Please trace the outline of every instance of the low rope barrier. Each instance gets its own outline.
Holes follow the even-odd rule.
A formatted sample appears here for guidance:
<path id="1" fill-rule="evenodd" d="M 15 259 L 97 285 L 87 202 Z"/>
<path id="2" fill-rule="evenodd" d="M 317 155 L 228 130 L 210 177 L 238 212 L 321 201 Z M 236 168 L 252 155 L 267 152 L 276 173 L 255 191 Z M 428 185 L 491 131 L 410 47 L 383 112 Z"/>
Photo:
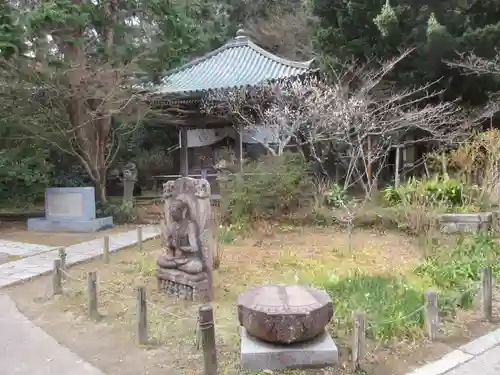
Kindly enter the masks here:
<path id="1" fill-rule="evenodd" d="M 88 278 L 79 278 L 72 275 L 63 268 L 63 256 L 54 263 L 53 285 L 55 294 L 63 293 L 63 281 L 71 281 L 82 284 L 84 288 L 86 283 L 89 290 L 89 315 L 92 316 L 92 312 L 97 314 L 97 289 L 101 290 L 118 297 L 122 300 L 136 300 L 139 306 L 147 306 L 162 314 L 167 315 L 179 321 L 196 320 L 194 331 L 195 338 L 194 343 L 197 350 L 203 349 L 206 355 L 204 338 L 208 336 L 209 346 L 215 345 L 215 339 L 214 328 L 223 329 L 230 326 L 235 327 L 235 321 L 231 316 L 223 319 L 229 323 L 225 325 L 216 324 L 213 318 L 213 313 L 208 321 L 202 320 L 202 310 L 208 307 L 204 305 L 196 305 L 192 307 L 198 309 L 199 314 L 192 314 L 186 311 L 181 314 L 174 313 L 167 308 L 158 305 L 146 299 L 144 286 L 138 287 L 138 296 L 136 297 L 118 292 L 105 286 L 98 280 L 95 272 L 89 272 Z M 368 329 L 403 322 L 420 313 L 424 314 L 427 336 L 431 341 L 436 339 L 440 323 L 437 293 L 429 290 L 425 295 L 425 303 L 407 314 L 386 320 L 379 320 L 374 317 L 370 317 L 361 312 L 354 313 L 353 320 L 348 320 L 334 313 L 332 320 L 335 325 L 353 328 L 352 360 L 354 368 L 358 368 L 363 357 L 363 343 Z M 460 305 L 464 296 L 472 292 L 481 292 L 481 309 L 485 318 L 490 321 L 492 320 L 492 297 L 493 281 L 491 269 L 485 267 L 481 274 L 481 282 L 473 282 L 464 290 L 458 292 L 458 296 L 452 302 L 456 306 Z M 147 341 L 147 316 L 145 308 L 139 308 L 138 318 L 139 334 L 139 342 L 143 343 Z M 124 312 L 131 309 L 125 302 L 113 299 L 113 303 L 120 302 L 124 307 Z M 94 301 L 95 306 L 91 308 L 91 301 Z M 95 295 L 91 297 L 91 291 Z M 210 331 L 207 335 L 204 331 Z"/>
<path id="2" fill-rule="evenodd" d="M 147 300 L 147 305 L 155 309 L 160 312 L 171 316 L 177 319 L 182 320 L 194 319 L 198 317 L 192 316 L 188 315 L 187 317 L 182 317 L 171 312 L 167 308 L 161 307 Z M 99 281 L 99 289 L 107 292 L 123 299 L 127 300 L 136 300 L 136 297 L 119 293 L 102 285 Z M 85 283 L 86 279 L 76 278 L 72 276 L 64 270 L 60 271 L 69 279 L 73 281 L 81 283 Z M 116 300 L 112 301 L 116 303 Z"/>

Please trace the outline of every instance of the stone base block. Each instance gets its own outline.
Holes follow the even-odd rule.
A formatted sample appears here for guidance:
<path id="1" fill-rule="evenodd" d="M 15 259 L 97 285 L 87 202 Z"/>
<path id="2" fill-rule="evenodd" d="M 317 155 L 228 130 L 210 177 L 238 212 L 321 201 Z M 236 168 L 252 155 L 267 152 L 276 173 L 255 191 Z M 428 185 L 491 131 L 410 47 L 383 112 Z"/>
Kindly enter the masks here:
<path id="1" fill-rule="evenodd" d="M 58 232 L 81 233 L 86 233 L 95 232 L 113 227 L 113 217 L 105 217 L 103 218 L 98 218 L 91 220 L 69 221 L 53 221 L 42 218 L 30 218 L 27 222 L 28 232 Z"/>
<path id="2" fill-rule="evenodd" d="M 441 215 L 441 229 L 443 233 L 449 234 L 462 232 L 463 233 L 472 233 L 484 231 L 488 231 L 490 229 L 492 222 L 492 212 L 487 212 L 485 213 L 479 213 L 469 214 L 465 213 L 449 214 L 445 214 Z"/>
<path id="3" fill-rule="evenodd" d="M 308 368 L 318 368 L 335 365 L 338 360 L 338 349 L 330 335 L 326 330 L 320 335 L 314 339 L 306 342 L 287 345 L 281 345 L 271 344 L 257 339 L 249 335 L 244 327 L 240 327 L 241 344 L 240 363 L 243 370 L 254 371 L 287 369 Z"/>
<path id="4" fill-rule="evenodd" d="M 176 297 L 181 299 L 204 302 L 210 302 L 210 288 L 208 276 L 205 272 L 196 275 L 191 275 L 181 271 L 172 269 L 173 270 L 158 269 L 157 273 L 158 289 L 164 292 L 168 295 Z"/>

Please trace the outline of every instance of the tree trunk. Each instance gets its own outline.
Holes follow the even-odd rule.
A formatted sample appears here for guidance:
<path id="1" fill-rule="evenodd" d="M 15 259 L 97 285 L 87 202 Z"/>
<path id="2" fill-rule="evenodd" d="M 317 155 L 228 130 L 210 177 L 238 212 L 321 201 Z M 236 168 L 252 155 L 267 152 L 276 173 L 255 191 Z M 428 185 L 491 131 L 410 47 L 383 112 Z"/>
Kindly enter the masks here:
<path id="1" fill-rule="evenodd" d="M 113 62 L 114 34 L 112 25 L 116 24 L 117 8 L 116 0 L 103 2 L 102 9 L 102 15 L 105 21 L 101 37 L 104 47 L 104 60 L 97 75 L 94 75 L 88 61 L 85 48 L 77 43 L 68 43 L 68 30 L 62 30 L 53 33 L 55 40 L 65 59 L 71 68 L 68 73 L 68 92 L 66 104 L 66 109 L 73 129 L 67 135 L 72 138 L 71 152 L 78 157 L 94 184 L 97 191 L 97 196 L 101 203 L 107 203 L 106 187 L 108 166 L 112 163 L 120 146 L 120 139 L 110 145 L 109 135 L 111 128 L 112 104 L 114 98 L 110 97 L 116 88 L 117 80 L 117 73 Z M 84 35 L 84 29 L 70 30 L 71 36 L 75 39 L 82 39 Z M 82 4 L 83 0 L 75 0 L 75 3 Z"/>
<path id="2" fill-rule="evenodd" d="M 98 194 L 98 198 L 101 204 L 102 203 L 107 203 L 106 184 L 106 178 L 102 179 L 104 180 L 101 179 L 101 181 L 96 181 L 95 183 Z"/>

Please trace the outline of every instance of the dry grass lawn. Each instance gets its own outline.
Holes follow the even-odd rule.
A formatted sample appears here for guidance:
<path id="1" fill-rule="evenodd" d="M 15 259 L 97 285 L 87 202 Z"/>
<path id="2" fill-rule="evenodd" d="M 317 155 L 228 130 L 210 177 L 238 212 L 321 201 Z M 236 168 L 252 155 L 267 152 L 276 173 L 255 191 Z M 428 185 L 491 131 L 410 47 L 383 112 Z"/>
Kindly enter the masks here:
<path id="1" fill-rule="evenodd" d="M 143 254 L 131 248 L 112 255 L 112 262 L 108 265 L 96 261 L 69 269 L 70 278 L 64 282 L 64 294 L 55 298 L 51 297 L 50 276 L 40 278 L 8 290 L 24 313 L 57 339 L 109 375 L 189 375 L 202 374 L 202 354 L 196 348 L 197 305 L 173 299 L 156 291 L 155 258 L 160 250 L 158 239 L 146 243 Z M 297 276 L 302 279 L 327 277 L 333 273 L 340 275 L 359 269 L 372 274 L 401 274 L 410 269 L 421 257 L 420 249 L 409 239 L 398 233 L 385 233 L 358 230 L 354 234 L 350 253 L 346 233 L 332 229 L 282 227 L 264 231 L 275 235 L 258 234 L 223 247 L 221 267 L 215 272 L 214 288 L 215 294 L 214 307 L 220 375 L 233 375 L 244 374 L 239 368 L 239 339 L 236 306 L 237 294 L 255 285 L 277 282 L 294 282 Z M 452 346 L 467 339 L 463 333 L 459 337 L 430 346 L 425 343 L 402 343 L 390 348 L 374 347 L 367 353 L 364 367 L 369 374 L 404 374 L 410 366 L 417 365 L 424 358 L 441 356 Z M 147 286 L 149 329 L 152 345 L 139 348 L 135 343 L 136 321 L 136 293 L 134 287 L 142 284 Z M 98 271 L 99 285 L 99 311 L 102 316 L 98 322 L 86 318 L 86 272 L 94 270 Z M 330 372 L 312 371 L 275 372 L 275 374 L 350 374 L 348 363 L 349 353 L 347 348 L 350 338 L 332 328 L 342 352 L 340 367 Z M 489 329 L 488 325 L 478 324 L 473 334 Z"/>

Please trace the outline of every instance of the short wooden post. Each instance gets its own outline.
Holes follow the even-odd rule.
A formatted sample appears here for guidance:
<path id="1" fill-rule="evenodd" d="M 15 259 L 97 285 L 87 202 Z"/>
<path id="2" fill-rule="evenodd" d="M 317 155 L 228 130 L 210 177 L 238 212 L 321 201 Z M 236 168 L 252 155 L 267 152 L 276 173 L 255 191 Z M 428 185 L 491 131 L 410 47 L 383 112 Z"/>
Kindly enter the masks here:
<path id="1" fill-rule="evenodd" d="M 66 261 L 67 255 L 65 249 L 62 247 L 58 249 L 58 254 L 61 261 L 61 278 L 64 279 L 67 277 L 63 271 L 66 271 Z"/>
<path id="2" fill-rule="evenodd" d="M 354 316 L 354 327 L 353 338 L 352 357 L 353 367 L 354 371 L 359 371 L 363 357 L 363 352 L 365 337 L 366 328 L 365 325 L 365 314 L 357 312 Z"/>
<path id="3" fill-rule="evenodd" d="M 146 345 L 148 342 L 148 331 L 147 310 L 146 289 L 143 285 L 137 288 L 137 297 L 138 319 L 138 333 L 137 331 L 138 337 L 138 344 L 142 345 Z"/>
<path id="4" fill-rule="evenodd" d="M 99 316 L 97 305 L 97 273 L 94 271 L 88 272 L 88 276 L 87 280 L 88 282 L 88 315 L 90 318 L 97 319 Z"/>
<path id="5" fill-rule="evenodd" d="M 137 242 L 138 250 L 141 251 L 143 250 L 143 230 L 142 226 L 139 226 L 137 229 Z"/>
<path id="6" fill-rule="evenodd" d="M 485 319 L 492 322 L 492 291 L 493 285 L 491 268 L 483 268 L 481 275 L 481 301 L 482 311 Z"/>
<path id="7" fill-rule="evenodd" d="M 104 241 L 103 246 L 103 258 L 102 256 L 103 261 L 105 264 L 109 264 L 110 262 L 109 240 L 109 236 L 105 236 L 103 240 Z"/>
<path id="8" fill-rule="evenodd" d="M 428 336 L 429 340 L 434 341 L 437 336 L 439 322 L 438 309 L 438 298 L 436 293 L 429 289 L 426 293 L 426 299 L 425 310 L 426 316 L 425 316 L 427 331 Z"/>
<path id="9" fill-rule="evenodd" d="M 61 263 L 62 263 L 61 259 L 56 259 L 55 261 L 54 259 L 53 274 L 52 280 L 53 288 L 53 295 L 62 294 L 62 280 Z"/>
<path id="10" fill-rule="evenodd" d="M 61 268 L 62 270 L 66 270 L 66 262 L 67 254 L 65 250 L 66 249 L 62 247 L 58 249 L 58 253 L 59 257 L 61 260 Z"/>
<path id="11" fill-rule="evenodd" d="M 206 305 L 199 308 L 199 328 L 201 332 L 203 350 L 204 360 L 204 375 L 217 375 L 217 367 L 218 369 L 217 359 L 215 337 L 215 331 L 213 317 L 213 310 L 210 305 Z"/>

